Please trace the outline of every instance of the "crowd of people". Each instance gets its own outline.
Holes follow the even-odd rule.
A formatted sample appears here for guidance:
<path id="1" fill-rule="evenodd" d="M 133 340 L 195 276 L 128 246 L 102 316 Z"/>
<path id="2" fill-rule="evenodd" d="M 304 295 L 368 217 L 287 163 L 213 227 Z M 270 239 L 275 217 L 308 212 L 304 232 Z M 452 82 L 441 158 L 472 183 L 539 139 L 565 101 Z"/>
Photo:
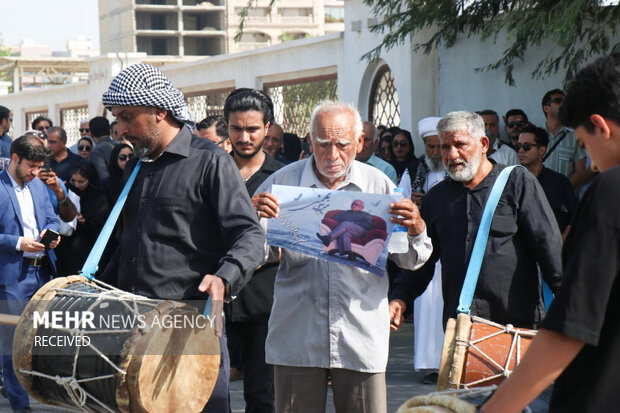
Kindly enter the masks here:
<path id="1" fill-rule="evenodd" d="M 518 411 L 569 366 L 556 385 L 551 410 L 557 412 L 574 401 L 586 411 L 601 411 L 618 397 L 607 393 L 599 377 L 590 379 L 603 387 L 592 391 L 589 380 L 576 381 L 574 369 L 582 372 L 590 361 L 614 384 L 614 368 L 605 365 L 596 348 L 605 343 L 604 355 L 614 361 L 617 331 L 613 298 L 617 292 L 618 214 L 603 204 L 618 196 L 614 166 L 620 163 L 620 110 L 620 57 L 611 55 L 586 69 L 566 92 L 553 88 L 540 98 L 545 125 L 532 125 L 523 109 L 510 109 L 503 117 L 505 137 L 500 132 L 500 116 L 491 109 L 468 108 L 420 120 L 416 132 L 424 146 L 421 156 L 416 156 L 412 131 L 364 122 L 356 108 L 339 102 L 321 102 L 311 114 L 308 136 L 301 138 L 275 122 L 273 102 L 262 90 L 236 88 L 226 99 L 223 112 L 194 123 L 181 94 L 158 69 L 144 63 L 127 67 L 113 81 L 102 100 L 116 121 L 100 116 L 80 122 L 80 140 L 69 149 L 66 131 L 42 115 L 32 122 L 32 129 L 16 140 L 9 137 L 11 110 L 0 105 L 0 152 L 5 205 L 14 205 L 1 216 L 0 299 L 27 299 L 52 276 L 78 275 L 131 171 L 141 165 L 114 233 L 103 255 L 96 276 L 121 289 L 152 298 L 180 300 L 210 298 L 215 302 L 225 302 L 225 332 L 219 331 L 223 360 L 213 393 L 204 412 L 227 412 L 230 364 L 243 375 L 246 412 L 324 412 L 328 381 L 332 387 L 337 412 L 386 412 L 387 398 L 385 379 L 390 328 L 396 331 L 413 307 L 415 368 L 426 370 L 425 383 L 436 382 L 445 321 L 455 314 L 487 198 L 501 171 L 509 165 L 523 165 L 512 170 L 493 217 L 470 313 L 498 323 L 546 330 L 532 347 L 533 356 L 491 401 L 484 411 Z M 361 268 L 324 261 L 285 249 L 267 247 L 265 235 L 267 220 L 279 216 L 279 201 L 270 191 L 273 184 L 392 195 L 396 186 L 403 188 L 403 199 L 390 205 L 391 221 L 407 228 L 408 252 L 390 255 L 386 277 L 373 276 Z M 512 393 L 537 371 L 536 364 L 553 345 L 561 346 L 563 359 L 521 398 Z M 15 378 L 9 353 L 3 352 L 4 387 L 14 411 L 28 411 L 28 397 Z M 557 297 L 546 318 L 543 284 Z M 47 229 L 61 235 L 47 248 L 39 242 Z M 588 97 L 605 89 L 605 97 L 590 110 Z M 609 252 L 605 264 L 596 261 L 597 249 Z M 589 267 L 598 272 L 588 281 Z"/>

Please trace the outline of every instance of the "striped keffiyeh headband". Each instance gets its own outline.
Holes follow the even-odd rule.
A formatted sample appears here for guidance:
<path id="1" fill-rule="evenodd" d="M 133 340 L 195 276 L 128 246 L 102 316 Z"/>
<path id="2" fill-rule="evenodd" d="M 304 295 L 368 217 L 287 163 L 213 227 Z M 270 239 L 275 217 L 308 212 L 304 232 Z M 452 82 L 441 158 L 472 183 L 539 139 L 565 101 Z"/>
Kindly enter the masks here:
<path id="1" fill-rule="evenodd" d="M 160 71 L 151 65 L 143 63 L 139 63 L 127 67 L 115 77 L 109 87 L 108 91 L 103 94 L 103 104 L 109 111 L 114 106 L 152 106 L 167 110 L 174 118 L 183 123 L 193 130 L 195 122 L 185 102 L 183 93 L 174 87 L 167 77 Z"/>

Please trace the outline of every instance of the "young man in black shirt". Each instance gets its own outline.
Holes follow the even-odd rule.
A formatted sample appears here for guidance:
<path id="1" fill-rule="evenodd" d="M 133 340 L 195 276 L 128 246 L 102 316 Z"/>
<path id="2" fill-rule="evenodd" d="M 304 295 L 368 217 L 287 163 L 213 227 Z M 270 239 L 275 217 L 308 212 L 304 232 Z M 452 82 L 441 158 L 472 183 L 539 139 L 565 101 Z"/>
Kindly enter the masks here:
<path id="1" fill-rule="evenodd" d="M 273 366 L 265 362 L 265 342 L 268 330 L 268 322 L 273 300 L 275 278 L 279 262 L 271 262 L 264 265 L 254 272 L 251 279 L 235 299 L 225 307 L 228 333 L 239 340 L 243 369 L 245 409 L 246 413 L 271 413 L 274 409 Z M 241 88 L 235 90 L 227 97 L 224 108 L 224 113 L 228 126 L 228 134 L 232 148 L 232 157 L 236 164 L 250 196 L 274 172 L 284 166 L 264 150 L 265 137 L 273 120 L 273 105 L 271 99 L 262 92 L 254 89 Z"/>
<path id="2" fill-rule="evenodd" d="M 520 365 L 483 408 L 482 412 L 518 412 L 556 379 L 549 412 L 606 412 L 617 411 L 620 401 L 620 393 L 617 388 L 620 381 L 620 286 L 618 280 L 620 273 L 620 165 L 620 53 L 600 59 L 580 71 L 569 87 L 560 111 L 561 121 L 574 128 L 578 141 L 585 146 L 596 168 L 602 172 L 594 181 L 582 200 L 563 250 L 564 274 L 563 283 L 537 335 Z"/>
<path id="3" fill-rule="evenodd" d="M 518 141 L 516 147 L 521 165 L 525 166 L 534 176 L 536 176 L 543 189 L 557 220 L 560 231 L 564 233 L 577 207 L 578 200 L 573 187 L 567 177 L 544 166 L 543 163 L 543 157 L 548 148 L 548 144 L 549 140 L 547 132 L 543 129 L 532 125 L 527 125 L 521 132 L 518 137 Z"/>

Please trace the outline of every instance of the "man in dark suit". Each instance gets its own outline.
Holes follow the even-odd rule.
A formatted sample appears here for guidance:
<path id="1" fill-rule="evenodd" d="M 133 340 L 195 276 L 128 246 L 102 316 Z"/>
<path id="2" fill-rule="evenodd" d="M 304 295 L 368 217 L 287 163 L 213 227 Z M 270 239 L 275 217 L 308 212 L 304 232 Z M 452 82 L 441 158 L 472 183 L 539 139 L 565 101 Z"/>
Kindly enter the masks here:
<path id="1" fill-rule="evenodd" d="M 10 148 L 11 160 L 8 168 L 0 173 L 0 215 L 0 311 L 20 315 L 26 303 L 39 288 L 50 279 L 50 275 L 55 273 L 55 256 L 52 250 L 60 241 L 59 237 L 50 244 L 50 250 L 46 251 L 45 246 L 39 242 L 47 230 L 59 231 L 59 219 L 52 207 L 46 186 L 37 176 L 48 153 L 43 143 L 34 136 L 24 136 L 14 141 Z M 13 370 L 11 348 L 14 329 L 4 327 L 2 331 L 3 354 L 2 358 L 3 374 L 6 391 L 12 408 L 15 412 L 30 412 L 28 395 L 18 382 Z"/>

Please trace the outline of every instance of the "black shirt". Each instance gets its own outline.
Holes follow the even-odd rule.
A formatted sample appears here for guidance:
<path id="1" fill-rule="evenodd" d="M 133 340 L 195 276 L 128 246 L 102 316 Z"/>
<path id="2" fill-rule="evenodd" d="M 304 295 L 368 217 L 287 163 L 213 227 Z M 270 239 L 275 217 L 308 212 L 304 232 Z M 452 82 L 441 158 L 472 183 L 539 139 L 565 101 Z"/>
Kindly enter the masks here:
<path id="1" fill-rule="evenodd" d="M 498 323 L 530 328 L 543 318 L 544 309 L 538 273 L 537 262 L 552 291 L 557 291 L 561 281 L 561 254 L 562 240 L 554 217 L 542 189 L 534 176 L 524 168 L 518 167 L 512 171 L 493 217 L 486 249 L 471 308 L 471 314 L 486 318 Z M 391 296 L 409 303 L 423 292 L 432 278 L 436 262 L 440 259 L 442 264 L 442 287 L 444 302 L 443 321 L 455 316 L 460 294 L 482 213 L 492 187 L 499 173 L 506 166 L 493 164 L 493 169 L 481 183 L 471 190 L 449 178 L 434 186 L 424 197 L 421 207 L 421 214 L 433 243 L 433 252 L 428 262 L 411 276 L 404 272 L 396 279 Z"/>
<path id="2" fill-rule="evenodd" d="M 209 141 L 192 135 L 184 126 L 158 159 L 153 162 L 143 162 L 122 212 L 120 245 L 102 277 L 105 281 L 116 279 L 119 288 L 149 297 L 173 299 L 193 299 L 206 297 L 196 289 L 205 274 L 220 275 L 230 286 L 231 294 L 236 294 L 246 283 L 256 267 L 264 260 L 266 239 L 237 168 L 228 154 Z M 127 176 L 135 166 L 137 160 L 133 159 L 124 172 Z"/>
<path id="3" fill-rule="evenodd" d="M 582 341 L 586 345 L 556 381 L 551 402 L 550 412 L 609 412 L 618 411 L 620 404 L 620 393 L 617 388 L 620 381 L 620 294 L 620 209 L 620 167 L 615 167 L 597 176 L 580 203 L 563 251 L 564 275 L 563 283 L 541 327 Z"/>
<path id="4" fill-rule="evenodd" d="M 241 291 L 237 297 L 225 307 L 227 311 L 227 315 L 226 319 L 233 322 L 244 321 L 260 318 L 267 318 L 271 311 L 273 300 L 275 278 L 279 263 L 267 263 L 255 271 L 247 285 Z M 246 183 L 246 189 L 251 197 L 264 180 L 274 172 L 285 165 L 273 158 L 269 154 L 265 153 L 265 159 L 263 164 L 260 169 L 249 178 Z"/>
<path id="5" fill-rule="evenodd" d="M 75 154 L 67 149 L 67 157 L 60 162 L 58 162 L 52 157 L 50 160 L 50 166 L 52 170 L 63 182 L 68 183 L 72 176 L 71 169 L 78 163 L 85 160 L 80 156 Z"/>
<path id="6" fill-rule="evenodd" d="M 563 231 L 569 223 L 577 208 L 578 200 L 575 191 L 568 178 L 564 175 L 545 167 L 543 167 L 537 178 L 543 189 L 556 218 L 560 231 Z"/>

